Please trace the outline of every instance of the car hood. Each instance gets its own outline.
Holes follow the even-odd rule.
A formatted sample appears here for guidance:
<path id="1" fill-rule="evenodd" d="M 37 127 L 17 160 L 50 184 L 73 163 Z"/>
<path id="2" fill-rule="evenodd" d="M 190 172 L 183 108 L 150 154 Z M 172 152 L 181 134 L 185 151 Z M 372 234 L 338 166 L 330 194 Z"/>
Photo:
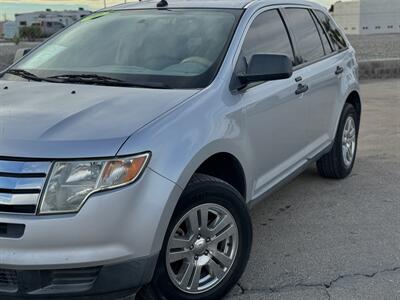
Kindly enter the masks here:
<path id="1" fill-rule="evenodd" d="M 35 82 L 17 81 L 0 81 L 0 156 L 35 158 L 71 158 L 108 157 L 116 155 L 119 149 L 130 135 L 140 128 L 195 94 L 197 90 L 178 90 L 129 88 Z"/>

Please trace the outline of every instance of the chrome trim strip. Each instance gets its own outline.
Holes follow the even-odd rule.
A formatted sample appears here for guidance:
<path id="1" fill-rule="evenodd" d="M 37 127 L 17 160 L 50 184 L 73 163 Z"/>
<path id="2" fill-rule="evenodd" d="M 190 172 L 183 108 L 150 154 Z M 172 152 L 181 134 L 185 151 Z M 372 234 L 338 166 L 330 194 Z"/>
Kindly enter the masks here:
<path id="1" fill-rule="evenodd" d="M 16 194 L 0 193 L 0 205 L 34 205 L 36 206 L 38 204 L 39 194 Z"/>
<path id="2" fill-rule="evenodd" d="M 34 190 L 41 190 L 44 184 L 46 179 L 45 177 L 39 178 L 24 178 L 8 177 L 4 177 L 0 176 L 0 189 L 15 190 L 21 190 L 25 189 Z"/>
<path id="3" fill-rule="evenodd" d="M 0 173 L 24 174 L 47 174 L 52 163 L 48 162 L 32 162 L 14 161 L 0 160 Z"/>

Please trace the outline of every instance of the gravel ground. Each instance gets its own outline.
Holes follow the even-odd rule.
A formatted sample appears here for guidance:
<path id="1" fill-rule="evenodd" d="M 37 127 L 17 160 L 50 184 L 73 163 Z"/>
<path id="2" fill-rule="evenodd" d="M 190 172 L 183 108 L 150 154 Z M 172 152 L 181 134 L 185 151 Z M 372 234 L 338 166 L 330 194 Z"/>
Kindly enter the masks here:
<path id="1" fill-rule="evenodd" d="M 381 34 L 379 35 L 356 35 L 348 36 L 351 43 L 357 51 L 357 55 L 359 60 L 381 59 L 384 58 L 400 58 L 400 34 Z"/>
<path id="2" fill-rule="evenodd" d="M 17 49 L 24 48 L 31 48 L 37 44 L 35 43 L 20 43 L 18 46 L 13 43 L 0 43 L 0 70 L 2 70 L 6 68 L 9 64 L 11 64 L 14 58 Z"/>
<path id="3" fill-rule="evenodd" d="M 350 41 L 357 51 L 357 55 L 359 60 L 390 58 L 400 58 L 400 34 L 381 34 L 383 35 L 349 36 Z M 22 43 L 17 46 L 11 43 L 0 43 L 0 70 L 6 68 L 13 60 L 15 53 L 18 48 L 30 48 L 34 46 L 34 43 Z"/>

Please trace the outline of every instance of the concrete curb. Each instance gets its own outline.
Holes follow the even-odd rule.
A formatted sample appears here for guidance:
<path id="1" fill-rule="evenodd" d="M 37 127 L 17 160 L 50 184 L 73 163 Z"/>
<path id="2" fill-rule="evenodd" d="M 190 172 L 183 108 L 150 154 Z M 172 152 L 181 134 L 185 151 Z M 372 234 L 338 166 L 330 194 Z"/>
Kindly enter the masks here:
<path id="1" fill-rule="evenodd" d="M 396 78 L 400 78 L 400 58 L 394 58 L 392 59 L 387 59 L 367 60 L 359 61 L 359 75 L 361 80 L 374 79 L 383 79 Z"/>

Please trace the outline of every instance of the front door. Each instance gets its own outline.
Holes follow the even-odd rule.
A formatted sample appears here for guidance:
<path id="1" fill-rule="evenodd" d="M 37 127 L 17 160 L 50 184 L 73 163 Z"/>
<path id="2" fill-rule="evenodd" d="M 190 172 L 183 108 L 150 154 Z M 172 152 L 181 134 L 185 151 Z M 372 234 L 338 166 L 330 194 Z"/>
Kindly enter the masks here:
<path id="1" fill-rule="evenodd" d="M 305 138 L 307 130 L 307 108 L 303 93 L 298 93 L 300 83 L 296 81 L 298 74 L 297 72 L 289 79 L 254 84 L 247 87 L 246 91 L 242 92 L 241 99 L 244 104 L 246 113 L 246 127 L 249 146 L 254 163 L 254 177 L 253 198 L 260 195 L 280 181 L 290 173 L 305 163 L 305 149 L 307 145 Z M 295 61 L 293 47 L 286 28 L 279 10 L 273 9 L 262 12 L 255 18 L 246 35 L 237 66 L 237 72 L 244 71 L 254 54 L 283 54 Z"/>

